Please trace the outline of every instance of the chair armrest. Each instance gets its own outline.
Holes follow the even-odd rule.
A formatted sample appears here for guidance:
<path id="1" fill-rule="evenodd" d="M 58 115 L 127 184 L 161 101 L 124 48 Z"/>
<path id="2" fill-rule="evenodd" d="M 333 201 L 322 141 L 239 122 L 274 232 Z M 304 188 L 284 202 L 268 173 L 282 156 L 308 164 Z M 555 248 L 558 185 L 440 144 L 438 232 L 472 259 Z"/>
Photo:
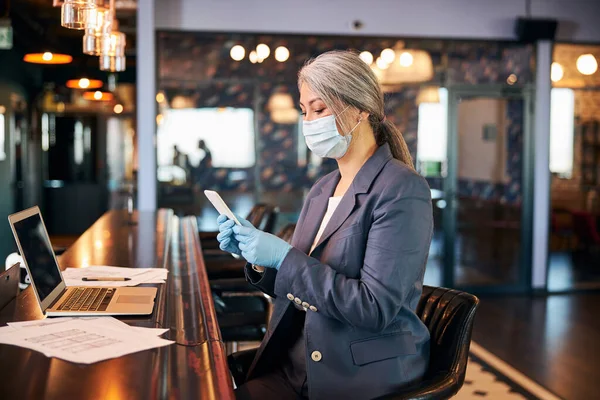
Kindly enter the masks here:
<path id="1" fill-rule="evenodd" d="M 246 281 L 245 276 L 241 278 L 227 278 L 210 280 L 209 282 L 212 290 L 220 294 L 224 292 L 256 292 L 263 293 Z"/>
<path id="2" fill-rule="evenodd" d="M 242 385 L 245 382 L 248 371 L 257 353 L 257 349 L 255 348 L 234 353 L 228 356 L 228 364 L 233 377 L 235 382 L 238 387 Z"/>
<path id="3" fill-rule="evenodd" d="M 199 233 L 199 237 L 201 241 L 206 239 L 207 240 L 213 239 L 216 240 L 216 238 L 219 233 L 218 231 L 200 231 Z"/>

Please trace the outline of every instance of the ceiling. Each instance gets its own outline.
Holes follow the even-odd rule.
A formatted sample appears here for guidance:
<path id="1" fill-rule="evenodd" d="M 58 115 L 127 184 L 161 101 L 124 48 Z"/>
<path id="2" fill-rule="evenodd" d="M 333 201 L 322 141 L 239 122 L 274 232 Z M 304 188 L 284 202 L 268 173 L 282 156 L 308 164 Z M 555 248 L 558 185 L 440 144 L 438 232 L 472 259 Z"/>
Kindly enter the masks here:
<path id="1" fill-rule="evenodd" d="M 73 63 L 67 66 L 49 69 L 44 72 L 44 81 L 60 81 L 71 78 L 76 73 L 101 77 L 102 73 L 98 69 L 98 58 L 82 54 L 82 41 L 83 31 L 72 30 L 61 27 L 61 8 L 53 6 L 53 0 L 0 0 L 0 16 L 3 10 L 7 11 L 14 30 L 13 37 L 15 50 L 22 53 L 47 51 L 65 53 L 73 56 Z M 127 45 L 126 50 L 128 71 L 122 74 L 125 81 L 130 81 L 135 70 L 136 38 L 136 18 L 135 1 L 129 0 L 117 0 L 118 4 L 127 8 L 117 8 L 117 17 L 119 21 L 119 29 L 127 35 Z"/>

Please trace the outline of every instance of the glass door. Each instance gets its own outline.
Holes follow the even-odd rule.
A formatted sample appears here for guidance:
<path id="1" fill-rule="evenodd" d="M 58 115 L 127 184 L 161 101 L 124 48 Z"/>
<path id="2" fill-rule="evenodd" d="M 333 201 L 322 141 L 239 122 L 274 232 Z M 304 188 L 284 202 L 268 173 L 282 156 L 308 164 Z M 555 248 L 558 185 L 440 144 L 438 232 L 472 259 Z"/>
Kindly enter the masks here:
<path id="1" fill-rule="evenodd" d="M 453 87 L 448 89 L 448 130 L 447 161 L 442 174 L 442 201 L 434 202 L 435 207 L 441 208 L 443 240 L 442 252 L 443 278 L 444 285 L 474 292 L 515 292 L 527 290 L 530 272 L 532 182 L 531 159 L 531 104 L 529 91 L 521 88 L 505 87 L 472 86 L 468 87 Z"/>

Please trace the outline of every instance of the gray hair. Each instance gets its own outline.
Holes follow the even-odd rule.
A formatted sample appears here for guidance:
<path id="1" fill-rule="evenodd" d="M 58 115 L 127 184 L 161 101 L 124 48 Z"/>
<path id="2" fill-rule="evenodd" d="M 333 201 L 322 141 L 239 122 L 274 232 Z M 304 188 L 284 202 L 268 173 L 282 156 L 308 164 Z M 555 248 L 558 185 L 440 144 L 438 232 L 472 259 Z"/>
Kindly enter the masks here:
<path id="1" fill-rule="evenodd" d="M 324 53 L 308 61 L 298 74 L 298 87 L 305 83 L 319 96 L 334 115 L 339 116 L 348 106 L 369 114 L 369 122 L 374 133 L 376 142 L 379 146 L 388 143 L 394 157 L 414 169 L 412 158 L 402 134 L 396 126 L 385 118 L 383 93 L 377 78 L 369 66 L 361 60 L 357 53 L 350 51 L 342 51 L 336 50 Z M 342 117 L 337 119 L 345 133 L 349 131 L 356 122 Z"/>

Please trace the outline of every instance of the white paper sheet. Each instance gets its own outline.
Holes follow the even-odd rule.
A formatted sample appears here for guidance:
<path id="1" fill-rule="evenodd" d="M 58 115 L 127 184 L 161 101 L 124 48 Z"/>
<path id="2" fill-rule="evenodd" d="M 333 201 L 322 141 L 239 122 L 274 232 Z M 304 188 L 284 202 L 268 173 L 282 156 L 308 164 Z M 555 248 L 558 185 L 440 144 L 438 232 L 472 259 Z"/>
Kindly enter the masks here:
<path id="1" fill-rule="evenodd" d="M 67 286 L 104 287 L 115 287 L 136 286 L 143 283 L 165 283 L 168 275 L 168 270 L 163 268 L 130 268 L 106 266 L 91 266 L 83 268 L 68 268 L 61 273 Z M 90 282 L 81 280 L 85 277 L 110 277 L 129 278 L 132 280 L 126 281 L 94 281 Z"/>
<path id="2" fill-rule="evenodd" d="M 35 327 L 40 327 L 51 326 L 64 323 L 68 321 L 76 320 L 85 321 L 89 324 L 95 324 L 101 327 L 116 330 L 128 330 L 137 334 L 144 334 L 154 336 L 160 336 L 169 331 L 169 329 L 157 328 L 151 328 L 131 326 L 115 318 L 109 316 L 103 317 L 98 317 L 92 316 L 90 317 L 70 317 L 48 318 L 31 321 L 9 322 L 7 328 L 14 330 L 25 329 Z M 0 327 L 0 334 L 2 332 Z"/>
<path id="3" fill-rule="evenodd" d="M 104 325 L 95 320 L 75 319 L 66 319 L 47 319 L 33 322 L 27 326 L 23 323 L 12 323 L 10 327 L 20 326 L 21 329 L 1 331 L 0 336 L 0 343 L 10 344 L 38 351 L 50 357 L 54 357 L 77 363 L 89 364 L 141 351 L 164 346 L 175 343 L 149 334 L 140 334 L 139 330 L 118 328 L 112 329 L 104 321 Z M 39 321 L 48 321 L 43 323 Z"/>

